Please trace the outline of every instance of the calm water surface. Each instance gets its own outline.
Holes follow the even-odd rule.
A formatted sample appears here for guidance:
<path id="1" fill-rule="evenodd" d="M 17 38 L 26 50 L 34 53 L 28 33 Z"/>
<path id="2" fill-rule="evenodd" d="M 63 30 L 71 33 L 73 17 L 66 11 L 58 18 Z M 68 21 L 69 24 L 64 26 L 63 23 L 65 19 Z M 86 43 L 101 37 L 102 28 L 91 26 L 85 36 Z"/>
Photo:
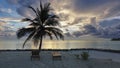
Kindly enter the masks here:
<path id="1" fill-rule="evenodd" d="M 98 41 L 94 40 L 70 40 L 58 41 L 56 40 L 52 41 L 48 40 L 44 40 L 42 48 L 45 49 L 67 49 L 82 48 L 96 48 L 109 49 L 120 50 L 120 41 L 116 41 L 104 40 L 105 41 L 97 40 Z M 9 49 L 23 49 L 22 47 L 22 43 L 23 45 L 24 40 L 1 40 L 0 38 L 0 49 L 6 49 L 4 50 Z M 38 47 L 32 46 L 34 45 L 30 42 L 28 42 L 25 47 L 24 49 L 36 49 Z"/>

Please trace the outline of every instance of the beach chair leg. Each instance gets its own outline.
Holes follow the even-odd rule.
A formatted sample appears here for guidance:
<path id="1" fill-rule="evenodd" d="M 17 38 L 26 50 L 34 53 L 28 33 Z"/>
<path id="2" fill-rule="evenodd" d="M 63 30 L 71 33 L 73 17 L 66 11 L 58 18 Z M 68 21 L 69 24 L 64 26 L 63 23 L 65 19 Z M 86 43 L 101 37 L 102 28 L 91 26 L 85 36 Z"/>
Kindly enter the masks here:
<path id="1" fill-rule="evenodd" d="M 61 56 L 53 56 L 53 58 L 51 59 L 56 60 L 61 60 Z"/>
<path id="2" fill-rule="evenodd" d="M 40 56 L 31 56 L 31 61 L 34 60 L 40 60 Z"/>

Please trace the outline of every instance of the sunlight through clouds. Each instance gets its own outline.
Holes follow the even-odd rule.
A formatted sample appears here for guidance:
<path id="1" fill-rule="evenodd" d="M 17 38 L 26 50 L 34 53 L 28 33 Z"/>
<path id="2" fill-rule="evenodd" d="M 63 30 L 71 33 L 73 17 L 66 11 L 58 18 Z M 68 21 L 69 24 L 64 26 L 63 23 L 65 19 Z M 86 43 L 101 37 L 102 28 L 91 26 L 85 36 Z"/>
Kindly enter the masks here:
<path id="1" fill-rule="evenodd" d="M 116 36 L 118 36 L 120 31 L 118 28 L 120 24 L 119 22 L 120 18 L 120 0 L 42 0 L 44 3 L 49 2 L 51 3 L 51 8 L 54 9 L 51 13 L 55 13 L 56 14 L 60 17 L 60 21 L 61 25 L 60 27 L 64 32 L 65 33 L 71 34 L 71 36 L 77 36 L 79 37 L 85 35 L 93 35 L 99 37 L 104 37 L 106 36 L 107 38 L 111 37 L 115 37 L 113 36 L 116 32 Z M 32 10 L 26 7 L 29 5 L 33 6 L 34 8 L 38 7 L 40 3 L 39 0 L 2 0 L 1 1 L 6 3 L 1 5 L 5 6 L 7 7 L 1 7 L 0 5 L 0 14 L 5 17 L 0 19 L 2 21 L 4 20 L 5 22 L 14 23 L 18 23 L 18 25 L 16 24 L 15 24 L 14 28 L 18 29 L 18 28 L 20 24 L 20 19 L 27 17 L 32 19 L 36 16 L 35 15 Z M 11 14 L 8 14 L 5 16 L 5 13 L 2 12 L 4 11 L 9 13 Z M 7 17 L 11 17 L 14 19 L 5 18 Z M 28 24 L 24 23 L 20 26 L 24 26 L 23 24 L 27 25 Z M 108 20 L 109 18 L 109 22 Z M 114 23 L 115 22 L 117 23 Z M 1 28 L 2 30 L 2 27 Z"/>

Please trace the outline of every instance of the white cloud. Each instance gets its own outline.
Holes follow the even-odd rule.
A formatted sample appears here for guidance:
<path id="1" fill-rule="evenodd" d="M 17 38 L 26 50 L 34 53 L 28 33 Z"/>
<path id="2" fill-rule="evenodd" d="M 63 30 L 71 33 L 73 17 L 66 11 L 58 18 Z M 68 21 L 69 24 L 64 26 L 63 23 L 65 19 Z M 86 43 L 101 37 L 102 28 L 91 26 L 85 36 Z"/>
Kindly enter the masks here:
<path id="1" fill-rule="evenodd" d="M 0 8 L 0 12 L 3 13 L 12 13 L 12 11 L 9 7 L 9 9 L 5 8 Z"/>
<path id="2" fill-rule="evenodd" d="M 20 22 L 21 20 L 21 18 L 14 18 L 10 17 L 12 18 L 8 17 L 4 17 L 2 18 L 1 16 L 0 20 L 6 22 L 13 21 Z"/>
<path id="3" fill-rule="evenodd" d="M 16 32 L 18 28 L 23 27 L 23 25 L 26 23 L 21 23 L 21 18 L 8 18 L 10 17 L 6 18 L 8 17 L 4 18 L 5 17 L 1 18 L 0 19 L 0 35 L 5 36 L 6 36 L 10 35 L 8 36 L 12 35 L 16 35 Z"/>

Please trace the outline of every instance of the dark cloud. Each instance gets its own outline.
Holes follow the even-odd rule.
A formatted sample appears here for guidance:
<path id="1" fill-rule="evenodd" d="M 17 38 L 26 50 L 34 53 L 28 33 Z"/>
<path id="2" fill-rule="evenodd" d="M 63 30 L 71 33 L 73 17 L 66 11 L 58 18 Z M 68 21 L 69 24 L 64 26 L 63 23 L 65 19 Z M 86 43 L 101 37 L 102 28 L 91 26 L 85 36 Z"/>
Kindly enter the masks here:
<path id="1" fill-rule="evenodd" d="M 75 31 L 72 35 L 76 37 L 80 37 L 81 36 L 86 35 L 86 33 L 79 31 Z"/>
<path id="2" fill-rule="evenodd" d="M 35 8 L 39 8 L 38 7 L 40 3 L 40 0 L 7 0 L 8 3 L 12 5 L 13 4 L 19 7 L 16 8 L 17 13 L 20 15 L 24 17 L 33 18 L 35 14 L 27 7 L 30 6 L 31 6 Z M 45 2 L 45 0 L 41 1 L 44 2 Z M 46 1 L 47 1 L 48 0 L 46 0 Z"/>
<path id="3" fill-rule="evenodd" d="M 24 0 L 19 0 L 18 3 L 23 6 L 27 6 L 32 4 L 36 2 L 35 0 L 34 1 L 32 0 L 26 0 L 22 1 Z"/>
<path id="4" fill-rule="evenodd" d="M 17 13 L 24 17 L 33 18 L 35 14 L 32 12 L 33 11 L 28 8 L 27 7 L 31 5 L 34 7 L 36 7 L 32 5 L 34 4 L 38 5 L 35 3 L 39 0 L 18 0 L 19 7 L 18 7 L 16 11 L 19 12 Z"/>
<path id="5" fill-rule="evenodd" d="M 13 4 L 18 4 L 19 0 L 6 0 L 8 3 Z"/>
<path id="6" fill-rule="evenodd" d="M 98 7 L 102 4 L 102 5 L 107 4 L 105 3 L 109 1 L 106 0 L 75 0 L 74 5 L 76 6 L 73 8 L 76 8 L 81 11 L 88 10 L 92 10 Z"/>
<path id="7" fill-rule="evenodd" d="M 108 15 L 107 13 L 105 17 L 111 17 L 120 16 L 120 4 L 117 5 L 115 6 L 110 9 L 109 10 Z M 120 1 L 118 2 L 120 3 Z"/>
<path id="8" fill-rule="evenodd" d="M 16 10 L 17 12 L 17 13 L 24 17 L 31 18 L 33 18 L 35 15 L 32 10 L 26 7 L 20 7 Z"/>
<path id="9" fill-rule="evenodd" d="M 120 12 L 120 8 L 118 7 L 120 7 L 119 2 L 120 4 L 120 0 L 75 0 L 71 2 L 75 3 L 74 4 L 72 10 L 73 8 L 74 12 L 81 13 L 90 13 L 99 15 L 105 17 L 109 17 L 114 15 L 118 13 L 119 10 Z"/>
<path id="10" fill-rule="evenodd" d="M 120 19 L 115 19 L 111 20 L 104 20 L 100 22 L 100 26 L 104 27 L 113 26 L 120 24 Z"/>
<path id="11" fill-rule="evenodd" d="M 80 18 L 75 18 L 75 19 L 71 25 L 77 24 L 82 22 L 83 21 L 87 19 L 87 17 L 78 17 Z"/>
<path id="12" fill-rule="evenodd" d="M 109 27 L 109 28 L 104 29 L 101 33 L 100 35 L 96 35 L 99 37 L 106 38 L 119 38 L 120 36 L 120 30 L 117 30 L 119 29 Z"/>
<path id="13" fill-rule="evenodd" d="M 84 25 L 85 31 L 87 34 L 96 34 L 97 32 L 97 30 L 94 26 L 90 25 L 86 25 L 85 27 Z"/>
<path id="14" fill-rule="evenodd" d="M 37 1 L 39 0 L 6 0 L 7 2 L 13 5 L 20 5 L 25 6 L 33 4 Z"/>

